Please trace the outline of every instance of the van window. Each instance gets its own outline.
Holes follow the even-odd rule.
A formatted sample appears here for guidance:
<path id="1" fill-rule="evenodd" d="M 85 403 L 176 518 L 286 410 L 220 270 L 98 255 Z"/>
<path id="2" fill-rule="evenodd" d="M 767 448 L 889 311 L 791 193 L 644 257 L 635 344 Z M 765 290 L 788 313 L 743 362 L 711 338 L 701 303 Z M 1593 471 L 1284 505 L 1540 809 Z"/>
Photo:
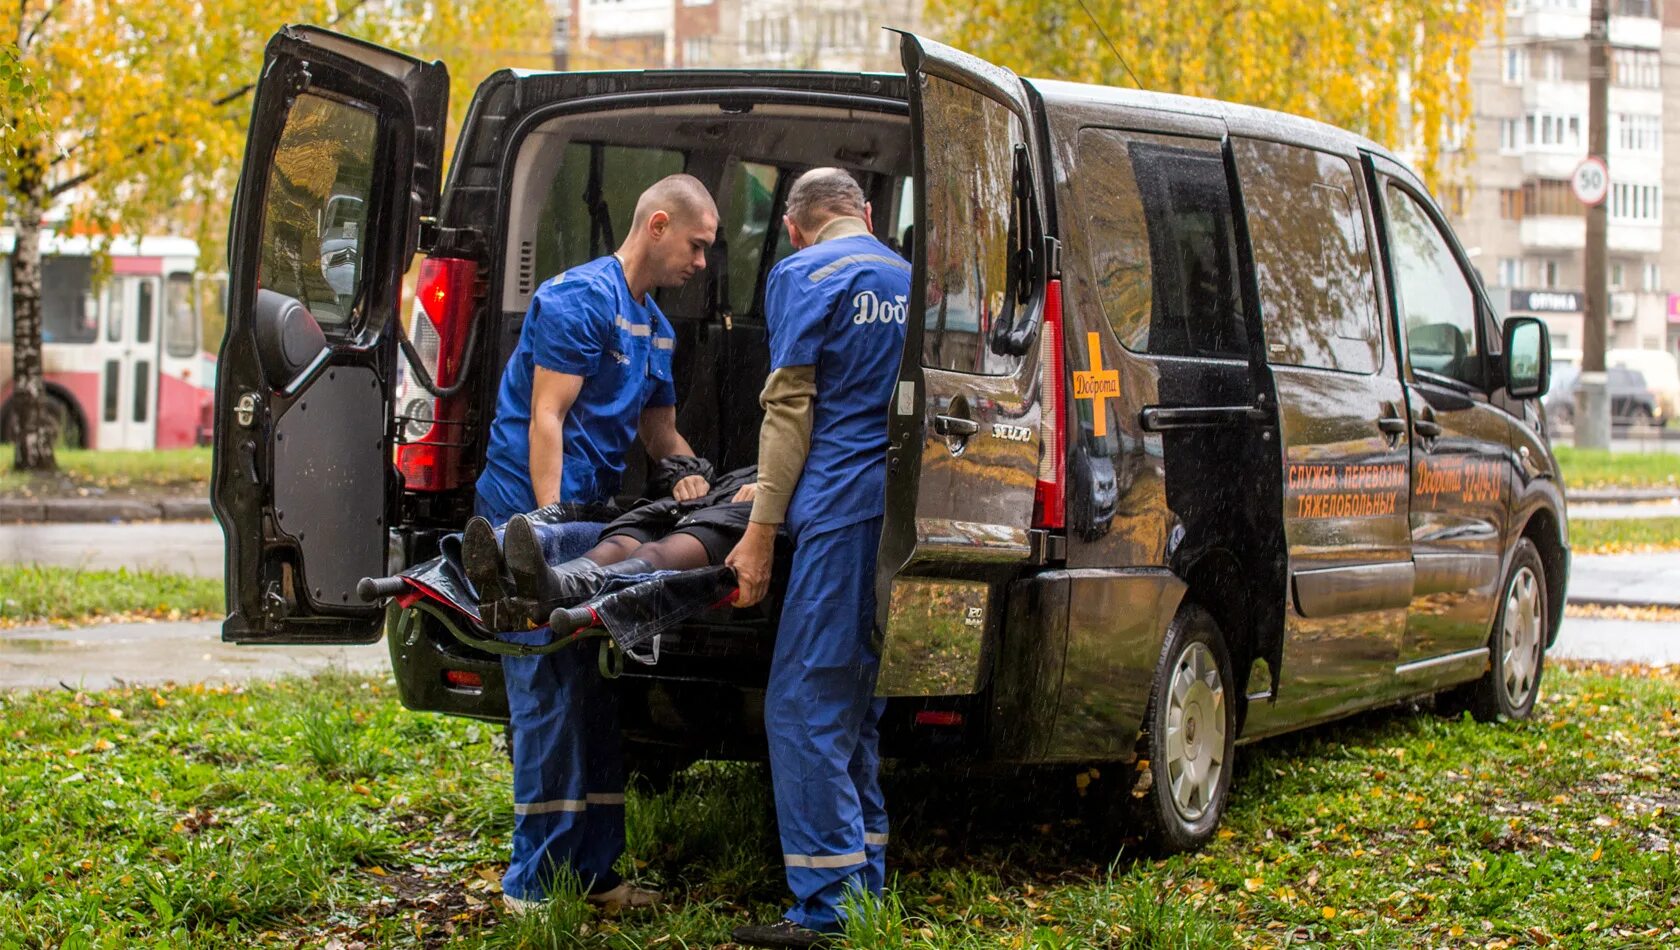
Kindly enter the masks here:
<path id="1" fill-rule="evenodd" d="M 1390 253 L 1397 309 L 1402 319 L 1412 369 L 1452 379 L 1478 388 L 1484 385 L 1485 375 L 1477 334 L 1475 297 L 1469 283 L 1441 233 L 1414 197 L 1392 184 L 1386 190 Z"/>
<path id="2" fill-rule="evenodd" d="M 1248 354 L 1232 208 L 1221 149 L 1218 142 L 1089 128 L 1082 130 L 1077 143 L 1080 174 L 1073 177 L 1075 194 L 1089 228 L 1084 236 L 1099 301 L 1119 341 L 1131 351 L 1158 355 L 1243 358 Z"/>
<path id="3" fill-rule="evenodd" d="M 739 162 L 729 177 L 731 184 L 719 232 L 727 239 L 729 278 L 729 306 L 736 315 L 750 313 L 755 303 L 759 269 L 770 228 L 785 230 L 779 219 L 771 221 L 780 171 L 776 166 L 752 162 Z"/>
<path id="4" fill-rule="evenodd" d="M 929 75 L 923 97 L 923 143 L 925 150 L 926 212 L 928 223 L 923 362 L 926 366 L 987 375 L 1009 375 L 1020 365 L 1021 357 L 996 353 L 988 342 L 994 330 L 1006 330 L 1017 308 L 1010 301 L 1017 288 L 1011 284 L 1010 258 L 1015 230 L 1016 145 L 1024 143 L 1023 125 L 1013 112 L 1002 104 L 960 84 Z"/>
<path id="5" fill-rule="evenodd" d="M 566 269 L 614 252 L 631 227 L 635 204 L 643 190 L 665 176 L 684 172 L 685 158 L 681 152 L 664 149 L 607 145 L 587 142 L 572 142 L 566 146 L 556 175 L 538 219 L 536 270 L 539 281 L 558 274 Z"/>
<path id="6" fill-rule="evenodd" d="M 1354 168 L 1345 158 L 1297 146 L 1240 139 L 1233 141 L 1252 243 L 1269 362 L 1369 374 L 1381 366 L 1375 283 Z"/>
<path id="7" fill-rule="evenodd" d="M 295 98 L 274 155 L 264 204 L 259 285 L 301 302 L 329 335 L 348 333 L 358 305 L 363 261 L 370 246 L 367 237 L 367 214 L 372 195 L 378 128 L 378 113 L 364 106 L 305 92 Z"/>

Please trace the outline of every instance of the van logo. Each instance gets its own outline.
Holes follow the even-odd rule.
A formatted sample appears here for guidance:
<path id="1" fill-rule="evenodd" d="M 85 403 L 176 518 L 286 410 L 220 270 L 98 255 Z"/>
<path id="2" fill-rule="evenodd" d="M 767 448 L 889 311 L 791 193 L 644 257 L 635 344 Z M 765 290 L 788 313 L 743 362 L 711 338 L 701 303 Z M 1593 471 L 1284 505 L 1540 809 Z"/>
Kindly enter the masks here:
<path id="1" fill-rule="evenodd" d="M 853 325 L 863 325 L 872 323 L 893 324 L 903 325 L 907 316 L 907 295 L 895 295 L 891 302 L 881 300 L 873 290 L 864 290 L 853 296 L 852 303 L 856 309 L 852 318 Z"/>
<path id="2" fill-rule="evenodd" d="M 984 607 L 968 607 L 965 612 L 964 621 L 965 626 L 976 628 L 982 627 L 984 622 Z"/>
<path id="3" fill-rule="evenodd" d="M 997 423 L 992 426 L 992 434 L 994 438 L 1010 441 L 1023 443 L 1031 441 L 1031 431 L 1029 427 Z"/>
<path id="4" fill-rule="evenodd" d="M 1106 400 L 1120 396 L 1119 376 L 1117 371 L 1103 368 L 1100 338 L 1096 332 L 1088 332 L 1089 371 L 1074 372 L 1072 378 L 1075 399 L 1093 399 L 1092 435 L 1099 438 L 1108 435 L 1108 415 Z"/>

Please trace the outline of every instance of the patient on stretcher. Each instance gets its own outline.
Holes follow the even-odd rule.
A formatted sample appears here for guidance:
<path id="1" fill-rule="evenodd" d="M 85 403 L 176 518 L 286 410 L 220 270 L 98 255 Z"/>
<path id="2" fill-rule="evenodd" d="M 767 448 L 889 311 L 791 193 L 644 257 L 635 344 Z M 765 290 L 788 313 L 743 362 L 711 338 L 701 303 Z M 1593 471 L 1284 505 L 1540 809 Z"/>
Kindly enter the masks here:
<path id="1" fill-rule="evenodd" d="M 519 514 L 509 520 L 498 543 L 497 531 L 484 519 L 475 517 L 466 525 L 460 555 L 462 569 L 477 592 L 481 617 L 490 629 L 517 630 L 545 624 L 552 609 L 584 603 L 617 578 L 667 571 L 687 571 L 721 564 L 748 526 L 756 484 L 755 465 L 731 471 L 713 481 L 710 462 L 692 457 L 673 457 L 660 462 L 648 485 L 655 500 L 643 500 L 601 530 L 597 544 L 581 556 L 553 565 L 545 552 L 554 550 L 549 536 L 566 526 Z M 712 483 L 707 495 L 681 502 L 669 494 L 670 487 L 682 478 L 697 473 Z"/>

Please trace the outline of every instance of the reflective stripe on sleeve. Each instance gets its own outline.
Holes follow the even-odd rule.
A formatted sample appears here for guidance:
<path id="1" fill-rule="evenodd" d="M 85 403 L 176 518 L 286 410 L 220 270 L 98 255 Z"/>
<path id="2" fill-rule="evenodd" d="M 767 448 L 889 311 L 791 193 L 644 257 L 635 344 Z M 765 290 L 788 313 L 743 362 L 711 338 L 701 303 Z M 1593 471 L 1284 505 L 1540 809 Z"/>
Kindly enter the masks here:
<path id="1" fill-rule="evenodd" d="M 844 868 L 866 863 L 866 854 L 860 851 L 841 855 L 806 855 L 784 854 L 784 863 L 789 868 L 829 869 Z"/>
<path id="2" fill-rule="evenodd" d="M 591 793 L 586 796 L 587 803 L 591 805 L 616 805 L 621 806 L 625 804 L 625 793 Z"/>
<path id="3" fill-rule="evenodd" d="M 876 254 L 855 254 L 841 257 L 812 272 L 809 276 L 810 282 L 819 282 L 845 268 L 856 264 L 869 263 L 880 263 L 906 271 L 911 271 L 911 265 L 900 257 Z"/>
<path id="4" fill-rule="evenodd" d="M 887 833 L 865 833 L 864 838 L 864 842 L 866 846 L 884 846 L 888 844 L 889 837 Z"/>
<path id="5" fill-rule="evenodd" d="M 584 812 L 587 808 L 587 802 L 581 800 L 561 799 L 532 803 L 514 803 L 514 815 L 537 815 L 558 812 Z"/>

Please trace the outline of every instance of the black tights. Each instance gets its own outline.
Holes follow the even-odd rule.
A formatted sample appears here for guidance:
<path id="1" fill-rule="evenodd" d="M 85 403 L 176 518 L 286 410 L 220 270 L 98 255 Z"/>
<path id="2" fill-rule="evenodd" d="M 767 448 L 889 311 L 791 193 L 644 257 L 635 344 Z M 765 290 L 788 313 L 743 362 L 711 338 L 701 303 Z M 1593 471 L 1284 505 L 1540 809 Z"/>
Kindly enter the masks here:
<path id="1" fill-rule="evenodd" d="M 582 556 L 603 567 L 618 563 L 633 557 L 641 559 L 657 570 L 687 570 L 709 566 L 710 558 L 706 548 L 698 539 L 688 533 L 674 533 L 658 540 L 645 543 L 624 535 L 613 535 L 601 541 Z"/>

